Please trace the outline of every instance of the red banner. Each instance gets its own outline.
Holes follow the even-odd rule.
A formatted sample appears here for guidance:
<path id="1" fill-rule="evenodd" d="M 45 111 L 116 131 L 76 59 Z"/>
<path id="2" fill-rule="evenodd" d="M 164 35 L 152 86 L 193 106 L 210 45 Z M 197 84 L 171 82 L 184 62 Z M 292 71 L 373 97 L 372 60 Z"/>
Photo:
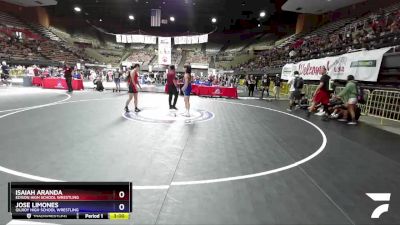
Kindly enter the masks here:
<path id="1" fill-rule="evenodd" d="M 66 81 L 64 78 L 44 78 L 42 84 L 43 88 L 50 89 L 62 89 L 66 90 L 68 89 Z M 83 84 L 83 80 L 77 79 L 72 79 L 72 84 L 73 90 L 83 90 L 84 88 Z"/>

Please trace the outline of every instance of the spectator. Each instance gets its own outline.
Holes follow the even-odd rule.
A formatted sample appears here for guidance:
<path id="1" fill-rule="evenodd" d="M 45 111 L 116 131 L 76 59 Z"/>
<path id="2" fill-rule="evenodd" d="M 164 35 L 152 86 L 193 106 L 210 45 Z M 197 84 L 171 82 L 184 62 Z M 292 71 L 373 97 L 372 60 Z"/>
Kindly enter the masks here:
<path id="1" fill-rule="evenodd" d="M 256 83 L 256 82 L 253 75 L 251 75 L 249 80 L 248 83 L 248 90 L 249 88 L 248 95 L 249 97 L 253 97 L 254 95 L 254 91 Z"/>
<path id="2" fill-rule="evenodd" d="M 350 114 L 351 120 L 348 124 L 351 125 L 357 125 L 355 112 L 357 105 L 356 107 L 357 101 L 357 87 L 354 81 L 355 80 L 353 75 L 349 75 L 347 79 L 348 80 L 346 85 L 344 89 L 337 95 L 337 99 L 338 98 L 342 99 L 343 102 L 345 102 L 345 107 L 346 107 L 349 114 Z M 338 120 L 340 121 L 345 121 L 347 122 L 347 115 L 346 113 L 344 117 L 342 120 Z"/>
<path id="3" fill-rule="evenodd" d="M 66 80 L 66 81 L 68 88 L 68 92 L 71 93 L 73 92 L 72 81 L 72 75 L 73 69 L 67 64 L 65 64 L 64 67 L 64 77 Z"/>
<path id="4" fill-rule="evenodd" d="M 290 94 L 289 99 L 290 99 L 288 111 L 292 111 L 294 106 L 296 105 L 296 101 L 300 101 L 301 100 L 302 90 L 304 83 L 303 79 L 300 76 L 298 71 L 295 71 L 293 76 L 289 79 L 288 84 L 290 87 Z"/>
<path id="5" fill-rule="evenodd" d="M 267 93 L 267 95 L 265 96 L 269 97 L 269 89 L 270 83 L 270 79 L 266 74 L 264 75 L 262 80 L 261 95 L 260 99 L 263 99 L 264 95 L 265 90 Z"/>
<path id="6" fill-rule="evenodd" d="M 274 96 L 276 100 L 279 100 L 280 98 L 281 82 L 282 81 L 279 74 L 276 74 L 276 76 L 274 82 Z"/>
<path id="7" fill-rule="evenodd" d="M 329 115 L 328 108 L 329 100 L 330 96 L 329 87 L 330 78 L 327 74 L 327 70 L 324 66 L 321 71 L 321 76 L 319 85 L 315 91 L 313 97 L 313 101 L 308 111 L 307 116 L 308 117 L 310 117 L 311 113 L 315 111 L 317 106 L 317 105 L 321 104 L 323 107 L 325 113 Z"/>

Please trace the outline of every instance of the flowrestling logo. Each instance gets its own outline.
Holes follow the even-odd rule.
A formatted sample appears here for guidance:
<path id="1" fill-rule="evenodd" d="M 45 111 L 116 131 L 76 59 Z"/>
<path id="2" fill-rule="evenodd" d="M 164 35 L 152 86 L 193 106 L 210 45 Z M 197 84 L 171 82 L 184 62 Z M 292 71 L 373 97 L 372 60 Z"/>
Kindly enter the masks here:
<path id="1" fill-rule="evenodd" d="M 221 91 L 218 87 L 214 92 L 215 95 L 220 95 L 221 93 Z"/>
<path id="2" fill-rule="evenodd" d="M 58 79 L 57 80 L 57 85 L 55 86 L 56 88 L 63 89 L 64 88 L 62 84 L 62 79 L 60 78 Z"/>
<path id="3" fill-rule="evenodd" d="M 389 203 L 391 195 L 391 193 L 366 193 L 367 196 L 373 200 L 377 202 L 387 202 L 387 204 L 383 204 L 379 206 L 372 212 L 371 217 L 373 219 L 378 219 L 384 213 L 389 211 Z"/>

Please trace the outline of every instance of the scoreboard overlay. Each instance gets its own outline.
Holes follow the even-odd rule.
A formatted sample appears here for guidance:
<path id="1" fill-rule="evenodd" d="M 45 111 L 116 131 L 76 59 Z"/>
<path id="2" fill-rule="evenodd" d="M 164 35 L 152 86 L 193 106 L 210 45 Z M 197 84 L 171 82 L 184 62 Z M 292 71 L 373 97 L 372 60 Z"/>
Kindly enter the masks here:
<path id="1" fill-rule="evenodd" d="M 13 219 L 109 219 L 113 220 L 122 219 L 129 219 L 132 208 L 132 182 L 10 182 L 8 185 L 8 210 L 11 214 Z"/>

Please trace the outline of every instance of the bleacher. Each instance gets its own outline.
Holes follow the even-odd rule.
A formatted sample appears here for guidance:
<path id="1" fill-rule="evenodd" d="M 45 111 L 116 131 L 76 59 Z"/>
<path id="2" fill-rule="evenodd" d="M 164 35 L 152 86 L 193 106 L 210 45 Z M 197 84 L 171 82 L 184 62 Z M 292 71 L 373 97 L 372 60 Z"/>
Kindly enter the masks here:
<path id="1" fill-rule="evenodd" d="M 350 23 L 356 19 L 352 18 L 345 18 L 337 21 L 326 24 L 313 31 L 306 35 L 308 36 L 305 37 L 320 36 L 325 36 L 326 34 L 330 34 L 340 29 L 346 25 Z"/>
<path id="2" fill-rule="evenodd" d="M 12 16 L 6 13 L 0 11 L 0 23 L 9 27 L 12 27 L 20 29 L 27 29 L 27 26 L 23 23 Z"/>
<path id="3" fill-rule="evenodd" d="M 3 59 L 8 60 L 12 59 L 19 60 L 27 60 L 31 61 L 36 60 L 44 60 L 46 59 L 36 52 L 34 48 L 35 46 L 33 41 L 27 40 L 23 42 L 16 41 L 13 37 L 8 35 L 4 33 L 0 33 L 0 58 Z"/>
<path id="4" fill-rule="evenodd" d="M 309 33 L 302 33 L 289 36 L 276 43 L 276 47 L 260 53 L 254 60 L 250 60 L 248 63 L 237 65 L 237 69 L 256 69 L 267 70 L 282 66 L 287 63 L 342 54 L 358 49 L 375 49 L 385 47 L 400 45 L 400 3 L 396 3 L 388 7 L 374 11 L 358 18 L 346 18 L 326 24 L 316 29 Z M 393 25 L 391 23 L 397 20 Z"/>
<path id="5" fill-rule="evenodd" d="M 49 60 L 53 62 L 66 62 L 75 65 L 76 63 L 86 59 L 88 61 L 84 53 L 81 49 L 68 45 L 49 30 L 39 25 L 31 23 L 27 24 L 20 20 L 4 12 L 0 12 L 1 23 L 3 27 L 2 31 L 3 35 L 6 39 L 1 42 L 2 49 L 1 52 L 4 57 L 9 57 L 10 59 L 29 60 Z M 21 40 L 15 41 L 10 45 L 7 44 L 9 38 L 14 39 L 13 35 L 14 29 L 23 33 Z"/>
<path id="6" fill-rule="evenodd" d="M 139 63 L 144 65 L 148 65 L 153 58 L 155 54 L 154 49 L 153 51 L 145 49 L 140 49 L 142 50 L 134 50 L 130 56 L 124 61 L 126 61 L 134 63 Z"/>
<path id="7" fill-rule="evenodd" d="M 53 41 L 62 42 L 62 39 L 60 38 L 49 29 L 48 29 L 43 26 L 39 24 L 30 22 L 29 25 L 31 27 L 40 33 L 45 37 Z"/>
<path id="8" fill-rule="evenodd" d="M 214 55 L 218 54 L 221 50 L 223 46 L 222 44 L 211 43 L 207 43 L 206 50 L 206 54 L 209 55 Z"/>
<path id="9" fill-rule="evenodd" d="M 283 47 L 288 45 L 288 44 L 292 43 L 296 40 L 302 37 L 305 34 L 301 34 L 301 33 L 299 34 L 293 34 L 283 38 L 275 42 L 275 47 L 278 48 L 283 48 Z"/>
<path id="10" fill-rule="evenodd" d="M 74 56 L 67 56 L 68 60 L 74 60 L 75 62 L 74 64 L 79 61 L 85 61 L 89 62 L 92 61 L 85 53 L 83 49 L 80 48 L 73 45 L 73 42 L 69 43 L 57 35 L 56 33 L 52 32 L 52 29 L 47 28 L 39 24 L 29 22 L 29 26 L 34 30 L 49 40 L 54 45 L 58 45 L 56 46 L 52 46 L 54 47 L 61 52 L 64 52 L 72 54 Z M 71 63 L 74 61 L 68 61 Z M 75 39 L 78 40 L 79 43 L 79 39 Z M 87 41 L 90 42 L 92 41 Z"/>
<path id="11" fill-rule="evenodd" d="M 172 64 L 177 65 L 179 65 L 182 58 L 182 51 L 173 51 L 172 54 Z"/>
<path id="12" fill-rule="evenodd" d="M 195 52 L 191 51 L 187 53 L 186 64 L 192 64 L 194 63 L 199 64 L 208 65 L 208 58 L 205 54 L 200 52 Z"/>

